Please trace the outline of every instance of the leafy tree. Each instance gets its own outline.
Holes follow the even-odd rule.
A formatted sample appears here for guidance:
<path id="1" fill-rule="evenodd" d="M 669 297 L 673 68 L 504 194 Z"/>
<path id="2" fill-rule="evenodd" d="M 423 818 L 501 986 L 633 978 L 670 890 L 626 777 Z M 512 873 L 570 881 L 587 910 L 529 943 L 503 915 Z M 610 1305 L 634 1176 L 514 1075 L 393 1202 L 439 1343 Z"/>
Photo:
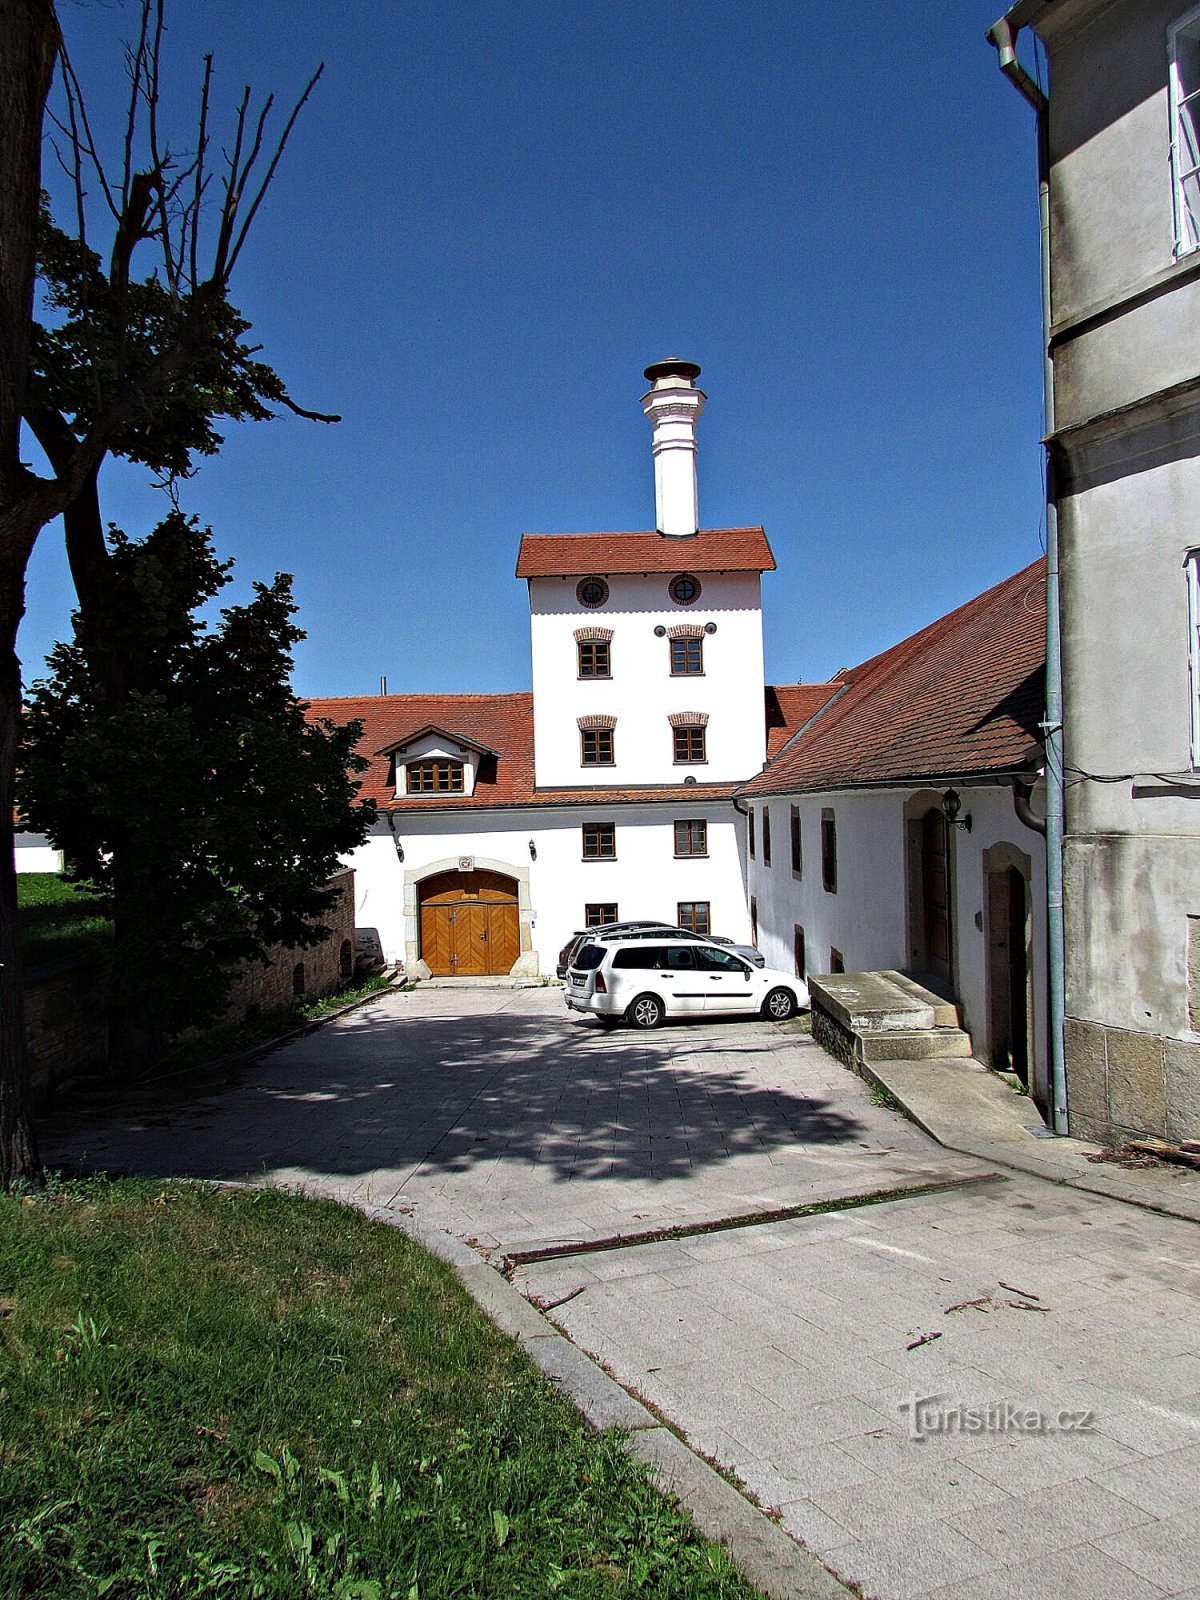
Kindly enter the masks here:
<path id="1" fill-rule="evenodd" d="M 342 855 L 362 842 L 371 819 L 369 808 L 354 806 L 354 773 L 366 765 L 352 753 L 362 726 L 310 722 L 289 687 L 293 646 L 303 635 L 295 624 L 289 577 L 258 585 L 249 604 L 227 608 L 211 629 L 200 612 L 229 581 L 230 563 L 217 560 L 209 531 L 174 511 L 141 543 L 112 528 L 108 541 L 109 578 L 103 607 L 50 657 L 51 674 L 28 695 L 18 796 L 33 826 L 50 835 L 65 855 L 69 875 L 99 894 L 115 919 L 111 975 L 110 1069 L 125 1076 L 154 1068 L 172 1034 L 222 1014 L 232 971 L 276 942 L 307 947 L 328 934 L 319 922 L 334 895 L 325 885 Z M 115 697 L 91 653 L 92 638 L 123 663 L 121 693 Z"/>
<path id="2" fill-rule="evenodd" d="M 21 673 L 16 651 L 27 563 L 40 529 L 61 514 L 80 608 L 76 627 L 111 702 L 124 692 L 125 661 L 105 644 L 104 625 L 119 585 L 100 512 L 99 473 L 111 453 L 145 465 L 169 481 L 191 472 L 195 459 L 220 447 L 217 420 L 263 418 L 282 408 L 316 418 L 292 401 L 280 379 L 245 339 L 249 326 L 230 301 L 230 280 L 295 122 L 321 71 L 310 80 L 273 144 L 266 138 L 273 99 L 252 110 L 250 89 L 243 91 L 218 161 L 209 161 L 213 59 L 206 58 L 195 119 L 182 156 L 164 143 L 159 67 L 164 28 L 163 0 L 143 0 L 138 35 L 128 48 L 129 98 L 116 163 L 106 164 L 60 34 L 52 0 L 0 0 L 0 1189 L 40 1173 L 29 1103 L 12 843 L 13 795 L 21 714 Z M 52 223 L 40 199 L 43 120 L 49 114 L 56 157 L 71 179 L 75 207 L 69 230 Z M 22 424 L 30 428 L 48 456 L 49 476 L 33 471 L 22 458 Z M 45 327 L 34 324 L 34 283 L 40 272 L 49 316 Z M 56 62 L 61 68 L 62 112 L 45 110 Z"/>

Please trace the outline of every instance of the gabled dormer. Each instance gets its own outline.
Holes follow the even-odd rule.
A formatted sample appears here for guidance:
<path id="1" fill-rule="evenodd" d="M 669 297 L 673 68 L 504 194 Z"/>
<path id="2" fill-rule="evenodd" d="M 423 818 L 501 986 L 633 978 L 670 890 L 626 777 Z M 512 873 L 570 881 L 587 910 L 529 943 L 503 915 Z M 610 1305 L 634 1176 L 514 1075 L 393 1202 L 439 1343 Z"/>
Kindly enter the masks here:
<path id="1" fill-rule="evenodd" d="M 472 794 L 482 765 L 496 760 L 498 752 L 461 734 L 431 723 L 376 752 L 389 758 L 389 779 L 395 798 L 461 798 Z"/>

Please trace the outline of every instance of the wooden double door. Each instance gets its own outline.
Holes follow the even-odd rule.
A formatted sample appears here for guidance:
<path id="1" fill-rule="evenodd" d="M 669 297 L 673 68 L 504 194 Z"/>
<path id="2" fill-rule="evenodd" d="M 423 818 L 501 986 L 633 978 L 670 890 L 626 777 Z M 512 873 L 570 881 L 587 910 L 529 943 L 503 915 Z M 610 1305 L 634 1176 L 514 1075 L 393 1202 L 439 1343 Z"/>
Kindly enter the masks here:
<path id="1" fill-rule="evenodd" d="M 434 976 L 483 976 L 508 974 L 521 952 L 517 882 L 498 873 L 479 870 L 470 872 L 447 872 L 427 880 L 421 887 L 420 902 L 421 956 Z"/>

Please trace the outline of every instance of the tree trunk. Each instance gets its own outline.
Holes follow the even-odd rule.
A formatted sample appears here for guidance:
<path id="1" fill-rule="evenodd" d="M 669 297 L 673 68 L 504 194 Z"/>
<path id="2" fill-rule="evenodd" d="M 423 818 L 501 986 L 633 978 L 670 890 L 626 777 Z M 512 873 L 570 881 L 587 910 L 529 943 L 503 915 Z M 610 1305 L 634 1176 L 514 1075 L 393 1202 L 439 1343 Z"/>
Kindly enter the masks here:
<path id="1" fill-rule="evenodd" d="M 36 485 L 21 460 L 21 423 L 28 377 L 41 172 L 42 120 L 59 38 L 52 0 L 0 0 L 0 964 L 0 1190 L 19 1180 L 38 1181 L 40 1171 L 30 1115 L 28 1065 L 24 1031 L 22 979 L 17 924 L 13 800 L 22 688 L 15 641 L 24 606 L 24 572 L 43 517 L 35 506 Z"/>

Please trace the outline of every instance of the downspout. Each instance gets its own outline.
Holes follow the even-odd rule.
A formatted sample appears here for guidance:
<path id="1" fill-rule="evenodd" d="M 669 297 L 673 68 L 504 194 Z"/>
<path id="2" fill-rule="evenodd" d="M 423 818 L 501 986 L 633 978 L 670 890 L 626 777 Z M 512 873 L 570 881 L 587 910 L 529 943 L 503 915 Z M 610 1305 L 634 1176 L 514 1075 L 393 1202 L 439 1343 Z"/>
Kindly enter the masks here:
<path id="1" fill-rule="evenodd" d="M 1033 787 L 1033 780 L 1014 775 L 1011 780 L 1014 812 L 1021 824 L 1045 837 L 1046 831 L 1046 819 L 1037 816 L 1032 809 L 1031 802 Z"/>
<path id="2" fill-rule="evenodd" d="M 1018 29 L 1004 17 L 989 30 L 988 39 L 997 50 L 1000 69 L 1034 109 L 1036 113 L 1043 341 L 1043 376 L 1046 447 L 1047 642 L 1045 719 L 1042 725 L 1046 759 L 1046 810 L 1045 827 L 1047 884 L 1048 1042 L 1050 1055 L 1053 1131 L 1062 1136 L 1068 1132 L 1064 1036 L 1065 1000 L 1065 952 L 1063 900 L 1064 785 L 1058 519 L 1055 449 L 1052 442 L 1055 430 L 1054 370 L 1051 343 L 1048 98 L 1017 60 L 1015 46 Z"/>

